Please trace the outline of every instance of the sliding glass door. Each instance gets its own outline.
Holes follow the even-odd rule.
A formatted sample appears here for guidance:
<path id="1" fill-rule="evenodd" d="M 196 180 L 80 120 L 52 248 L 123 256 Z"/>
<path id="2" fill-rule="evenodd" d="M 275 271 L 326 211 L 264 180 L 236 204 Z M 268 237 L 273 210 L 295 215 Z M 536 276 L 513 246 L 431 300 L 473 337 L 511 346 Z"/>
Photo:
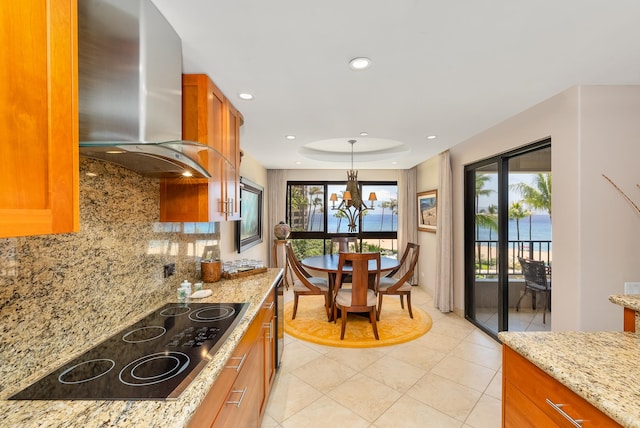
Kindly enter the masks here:
<path id="1" fill-rule="evenodd" d="M 549 312 L 543 324 L 543 311 L 549 311 L 549 305 L 545 305 L 543 293 L 534 294 L 525 289 L 519 257 L 545 261 L 550 271 L 551 261 L 551 146 L 549 139 L 530 146 L 469 165 L 465 167 L 465 317 L 494 337 L 500 331 L 549 330 L 551 317 Z"/>

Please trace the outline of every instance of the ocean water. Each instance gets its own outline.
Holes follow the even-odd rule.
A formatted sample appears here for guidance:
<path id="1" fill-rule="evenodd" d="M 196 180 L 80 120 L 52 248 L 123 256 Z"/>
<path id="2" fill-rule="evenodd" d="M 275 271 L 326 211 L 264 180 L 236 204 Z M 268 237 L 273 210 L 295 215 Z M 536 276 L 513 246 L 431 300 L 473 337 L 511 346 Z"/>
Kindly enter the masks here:
<path id="1" fill-rule="evenodd" d="M 548 215 L 544 214 L 538 214 L 520 220 L 519 223 L 520 234 L 518 239 L 517 225 L 515 220 L 509 220 L 509 241 L 521 240 L 552 241 L 552 224 Z M 397 215 L 393 215 L 389 212 L 383 214 L 377 211 L 368 213 L 364 217 L 364 231 L 397 231 L 398 219 Z M 328 217 L 328 233 L 344 233 L 348 232 L 348 221 L 345 217 L 340 220 L 332 215 Z M 312 227 L 307 230 L 311 231 L 322 231 L 323 213 L 316 213 L 309 223 Z M 497 236 L 496 232 L 485 228 L 480 228 L 477 240 L 496 240 Z M 531 234 L 530 231 L 530 221 L 531 223 Z"/>
<path id="2" fill-rule="evenodd" d="M 539 214 L 519 220 L 519 238 L 517 231 L 518 227 L 516 221 L 512 219 L 509 222 L 509 235 L 508 239 L 511 241 L 519 240 L 552 241 L 552 225 L 550 217 L 545 214 Z M 481 227 L 478 233 L 477 240 L 497 240 L 497 232 Z"/>
<path id="3" fill-rule="evenodd" d="M 397 215 L 392 215 L 390 211 L 384 213 L 378 212 L 380 210 L 376 208 L 376 212 L 369 212 L 364 216 L 363 221 L 364 222 L 363 229 L 366 231 L 397 231 L 398 219 Z M 328 224 L 327 228 L 329 233 L 344 233 L 348 232 L 348 219 L 344 218 L 340 219 L 330 215 L 328 219 Z M 307 230 L 312 231 L 322 231 L 323 214 L 321 213 L 314 214 L 309 222 L 309 226 Z"/>

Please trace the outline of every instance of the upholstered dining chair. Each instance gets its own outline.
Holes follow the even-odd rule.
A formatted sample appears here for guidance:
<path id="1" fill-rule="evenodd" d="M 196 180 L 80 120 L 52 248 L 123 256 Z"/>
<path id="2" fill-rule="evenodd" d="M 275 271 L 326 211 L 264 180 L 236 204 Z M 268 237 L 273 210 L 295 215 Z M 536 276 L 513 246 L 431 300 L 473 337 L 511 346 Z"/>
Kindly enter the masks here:
<path id="1" fill-rule="evenodd" d="M 395 295 L 399 296 L 402 310 L 404 308 L 404 298 L 406 295 L 407 301 L 407 307 L 410 318 L 413 318 L 411 303 L 411 294 L 412 286 L 410 280 L 414 274 L 415 269 L 418 262 L 420 246 L 414 243 L 408 243 L 401 258 L 399 267 L 390 272 L 385 277 L 381 278 L 378 293 L 378 300 L 377 317 L 379 320 L 383 301 L 383 296 L 388 295 Z M 401 275 L 398 277 L 395 275 Z"/>
<path id="2" fill-rule="evenodd" d="M 292 319 L 296 317 L 299 296 L 318 295 L 323 295 L 325 300 L 325 309 L 327 314 L 327 318 L 330 322 L 331 313 L 329 295 L 329 288 L 327 279 L 319 277 L 313 276 L 305 270 L 295 255 L 292 245 L 289 241 L 285 246 L 287 262 L 292 272 L 294 300 Z"/>
<path id="3" fill-rule="evenodd" d="M 376 319 L 377 315 L 376 310 L 377 301 L 376 292 L 378 288 L 380 279 L 380 253 L 349 253 L 341 252 L 339 256 L 338 269 L 336 275 L 336 280 L 334 290 L 333 315 L 334 322 L 336 322 L 337 312 L 340 309 L 342 321 L 340 339 L 343 340 L 346 328 L 347 320 L 349 312 L 357 312 L 359 313 L 368 312 L 375 339 L 379 341 Z M 343 280 L 346 275 L 343 271 L 344 266 L 347 262 L 352 266 L 351 277 L 351 288 L 342 288 Z M 369 268 L 369 261 L 374 261 L 375 267 L 372 269 Z M 370 275 L 374 275 L 372 286 L 370 288 Z"/>
<path id="4" fill-rule="evenodd" d="M 546 324 L 546 314 L 551 291 L 551 283 L 547 279 L 547 268 L 544 261 L 531 260 L 519 257 L 519 262 L 521 266 L 525 282 L 525 288 L 524 293 L 520 297 L 516 305 L 516 311 L 519 311 L 521 301 L 529 290 L 532 294 L 532 309 L 536 310 L 536 296 L 538 291 L 544 294 L 543 324 Z"/>
<path id="5" fill-rule="evenodd" d="M 329 254 L 344 252 L 358 252 L 358 239 L 355 237 L 332 237 L 330 243 Z M 353 249 L 351 248 L 351 244 L 353 244 Z M 337 250 L 335 249 L 337 246 Z"/>

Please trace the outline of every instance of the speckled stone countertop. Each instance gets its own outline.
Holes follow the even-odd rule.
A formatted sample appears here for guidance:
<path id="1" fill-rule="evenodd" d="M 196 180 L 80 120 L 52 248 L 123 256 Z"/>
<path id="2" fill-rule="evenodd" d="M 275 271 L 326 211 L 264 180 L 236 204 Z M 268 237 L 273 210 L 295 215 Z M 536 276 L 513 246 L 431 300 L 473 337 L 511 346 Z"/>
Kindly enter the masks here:
<path id="1" fill-rule="evenodd" d="M 497 335 L 502 342 L 529 360 L 535 365 L 620 424 L 626 427 L 640 428 L 640 351 L 640 335 L 633 333 L 611 332 L 502 332 Z"/>
<path id="2" fill-rule="evenodd" d="M 213 295 L 197 302 L 249 302 L 250 304 L 243 318 L 212 359 L 185 390 L 176 401 L 75 401 L 53 400 L 14 401 L 7 398 L 27 386 L 31 381 L 18 385 L 13 389 L 5 390 L 0 399 L 0 427 L 68 427 L 77 428 L 104 427 L 157 427 L 168 428 L 185 427 L 221 371 L 260 308 L 269 291 L 282 273 L 282 269 L 269 269 L 266 273 L 235 280 L 224 280 L 216 283 L 204 284 L 205 289 L 209 288 L 213 291 Z M 138 319 L 123 320 L 121 329 L 139 320 Z M 59 355 L 60 362 L 68 361 L 76 355 Z M 56 367 L 43 368 L 38 377 L 44 376 Z"/>
<path id="3" fill-rule="evenodd" d="M 613 303 L 636 311 L 640 311 L 640 295 L 609 295 L 609 300 Z"/>
<path id="4" fill-rule="evenodd" d="M 612 303 L 616 304 L 628 309 L 635 311 L 635 331 L 640 333 L 640 295 L 612 295 L 608 297 Z"/>

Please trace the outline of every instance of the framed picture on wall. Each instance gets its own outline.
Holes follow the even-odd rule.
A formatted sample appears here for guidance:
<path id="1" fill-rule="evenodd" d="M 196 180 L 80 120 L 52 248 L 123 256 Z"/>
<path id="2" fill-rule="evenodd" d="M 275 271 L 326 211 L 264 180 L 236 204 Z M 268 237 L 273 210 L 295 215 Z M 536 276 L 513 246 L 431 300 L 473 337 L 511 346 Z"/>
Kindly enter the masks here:
<path id="1" fill-rule="evenodd" d="M 240 181 L 242 185 L 240 192 L 240 212 L 241 220 L 236 221 L 236 250 L 240 253 L 253 246 L 262 242 L 263 228 L 263 187 L 241 176 Z"/>
<path id="2" fill-rule="evenodd" d="M 435 233 L 437 228 L 437 190 L 430 190 L 428 191 L 417 193 L 418 221 L 418 230 Z"/>

